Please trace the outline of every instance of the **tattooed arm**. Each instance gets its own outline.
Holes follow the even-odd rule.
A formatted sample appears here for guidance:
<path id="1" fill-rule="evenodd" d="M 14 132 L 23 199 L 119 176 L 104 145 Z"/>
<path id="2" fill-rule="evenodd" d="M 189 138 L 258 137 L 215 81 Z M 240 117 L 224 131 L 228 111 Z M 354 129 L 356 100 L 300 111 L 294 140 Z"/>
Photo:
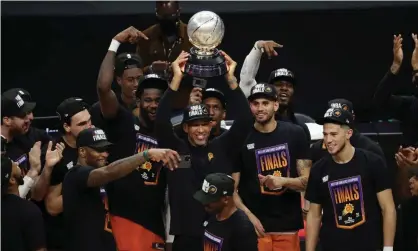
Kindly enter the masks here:
<path id="1" fill-rule="evenodd" d="M 299 176 L 300 177 L 294 178 L 286 178 L 284 187 L 285 186 L 293 190 L 301 192 L 306 190 L 306 188 L 308 181 L 311 165 L 312 167 L 312 161 L 308 159 L 297 159 L 296 164 L 297 169 Z"/>

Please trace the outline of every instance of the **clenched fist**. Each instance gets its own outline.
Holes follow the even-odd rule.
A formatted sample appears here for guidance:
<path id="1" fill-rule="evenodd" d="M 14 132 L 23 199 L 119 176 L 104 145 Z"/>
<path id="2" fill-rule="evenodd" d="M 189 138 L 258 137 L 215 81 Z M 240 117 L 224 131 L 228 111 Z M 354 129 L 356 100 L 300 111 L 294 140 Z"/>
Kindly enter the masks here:
<path id="1" fill-rule="evenodd" d="M 171 170 L 173 170 L 178 167 L 178 163 L 182 160 L 177 152 L 170 149 L 162 149 L 154 148 L 156 149 L 152 149 L 148 150 L 148 155 L 151 161 L 159 162 L 162 161 L 165 166 L 166 166 Z"/>

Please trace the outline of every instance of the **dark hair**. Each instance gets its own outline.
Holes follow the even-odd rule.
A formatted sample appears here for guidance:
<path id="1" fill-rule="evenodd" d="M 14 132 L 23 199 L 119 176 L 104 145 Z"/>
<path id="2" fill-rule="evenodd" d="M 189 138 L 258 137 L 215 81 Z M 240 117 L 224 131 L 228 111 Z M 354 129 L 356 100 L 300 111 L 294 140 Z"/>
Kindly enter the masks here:
<path id="1" fill-rule="evenodd" d="M 179 2 L 180 1 L 156 1 L 156 8 L 159 8 L 162 4 L 171 2 L 175 3 L 177 8 L 178 8 L 180 7 Z"/>

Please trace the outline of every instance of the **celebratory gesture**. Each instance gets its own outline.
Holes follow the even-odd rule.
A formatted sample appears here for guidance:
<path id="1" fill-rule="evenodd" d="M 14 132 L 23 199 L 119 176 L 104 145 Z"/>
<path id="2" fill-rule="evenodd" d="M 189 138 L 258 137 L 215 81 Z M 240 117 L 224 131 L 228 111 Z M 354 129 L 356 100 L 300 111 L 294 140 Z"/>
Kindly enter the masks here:
<path id="1" fill-rule="evenodd" d="M 116 40 L 121 43 L 125 43 L 128 42 L 132 44 L 136 44 L 139 40 L 143 39 L 148 40 L 148 37 L 143 33 L 135 28 L 135 27 L 132 26 L 128 28 L 117 34 L 114 38 Z"/>

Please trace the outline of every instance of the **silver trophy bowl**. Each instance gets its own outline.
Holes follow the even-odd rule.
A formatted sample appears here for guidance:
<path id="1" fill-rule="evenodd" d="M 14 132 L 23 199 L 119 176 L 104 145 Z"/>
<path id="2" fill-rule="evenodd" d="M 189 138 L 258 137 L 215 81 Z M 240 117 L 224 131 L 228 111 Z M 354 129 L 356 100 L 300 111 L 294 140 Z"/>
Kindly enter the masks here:
<path id="1" fill-rule="evenodd" d="M 195 52 L 200 55 L 211 55 L 215 53 L 214 50 L 222 41 L 224 35 L 225 29 L 224 24 L 222 20 L 218 15 L 213 12 L 209 11 L 200 11 L 192 16 L 188 22 L 187 31 L 189 39 L 192 45 L 196 48 Z"/>

